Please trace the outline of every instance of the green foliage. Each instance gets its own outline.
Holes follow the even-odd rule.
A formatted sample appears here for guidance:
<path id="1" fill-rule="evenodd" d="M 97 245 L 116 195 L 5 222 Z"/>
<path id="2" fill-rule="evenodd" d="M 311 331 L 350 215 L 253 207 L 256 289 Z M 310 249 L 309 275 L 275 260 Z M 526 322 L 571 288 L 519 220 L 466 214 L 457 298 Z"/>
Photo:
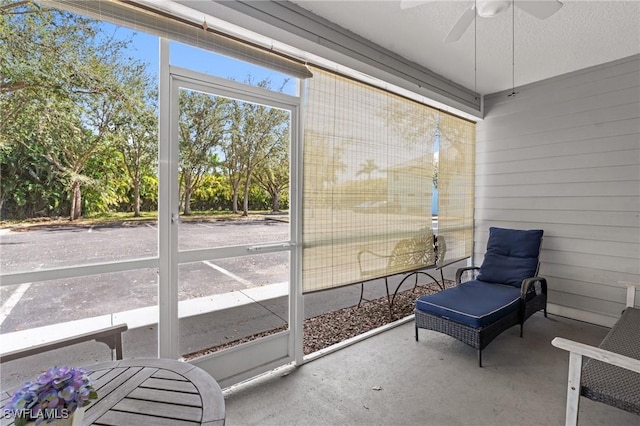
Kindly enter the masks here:
<path id="1" fill-rule="evenodd" d="M 100 157 L 108 152 L 112 134 L 121 124 L 122 111 L 135 102 L 140 91 L 137 87 L 145 82 L 144 67 L 122 54 L 130 41 L 101 36 L 96 22 L 71 13 L 41 7 L 29 2 L 21 2 L 0 9 L 0 39 L 4 47 L 0 51 L 0 72 L 2 79 L 0 86 L 1 105 L 6 115 L 0 126 L 0 142 L 15 151 L 19 145 L 33 157 L 41 157 L 48 165 L 47 175 L 53 174 L 65 185 L 71 219 L 79 218 L 83 207 L 98 211 L 105 210 L 118 202 L 117 185 L 105 184 L 103 165 L 112 162 L 113 157 Z M 90 193 L 98 187 L 100 195 L 83 202 L 83 187 Z"/>
<path id="2" fill-rule="evenodd" d="M 130 82 L 129 87 L 136 92 L 129 94 L 127 101 L 123 102 L 118 112 L 117 125 L 112 136 L 113 145 L 121 157 L 128 181 L 129 195 L 126 208 L 132 210 L 135 216 L 140 216 L 144 200 L 142 195 L 145 176 L 155 173 L 158 154 L 157 142 L 158 138 L 157 131 L 158 126 L 157 95 L 156 90 L 152 85 L 151 79 L 147 76 L 144 67 L 136 66 L 129 78 Z"/>
<path id="3" fill-rule="evenodd" d="M 157 211 L 158 207 L 158 177 L 154 174 L 146 174 L 142 177 L 141 188 L 141 211 Z"/>
<path id="4" fill-rule="evenodd" d="M 191 200 L 191 205 L 194 210 L 204 211 L 209 210 L 228 210 L 231 206 L 231 191 L 226 177 L 222 176 L 207 175 L 203 177 L 203 181 L 193 193 Z"/>
<path id="5" fill-rule="evenodd" d="M 124 167 L 121 159 L 117 154 L 114 147 L 106 145 L 87 161 L 85 176 L 89 178 L 84 186 L 83 197 L 83 210 L 84 214 L 89 216 L 114 210 L 121 204 L 127 202 L 129 186 L 127 180 L 121 178 L 121 174 Z M 102 161 L 106 158 L 110 158 L 110 161 Z"/>
<path id="6" fill-rule="evenodd" d="M 289 161 L 288 120 L 281 130 L 277 145 L 256 169 L 254 175 L 254 180 L 269 196 L 271 203 L 270 207 L 272 211 L 276 212 L 282 209 L 288 209 L 289 168 Z"/>
<path id="7" fill-rule="evenodd" d="M 65 207 L 64 203 L 61 204 L 61 198 L 64 191 L 64 187 L 55 174 L 51 173 L 51 169 L 41 156 L 34 154 L 22 146 L 12 147 L 4 144 L 0 149 L 0 194 L 1 216 L 3 220 L 9 218 L 21 219 L 44 216 L 56 216 L 60 214 L 60 209 Z"/>
<path id="8" fill-rule="evenodd" d="M 251 185 L 249 188 L 247 210 L 267 210 L 271 207 L 270 203 L 271 199 L 268 193 L 261 188 L 257 185 Z"/>
<path id="9" fill-rule="evenodd" d="M 279 194 L 288 184 L 288 176 L 284 181 L 281 177 L 264 175 L 264 170 L 277 162 L 281 162 L 288 158 L 289 136 L 289 114 L 285 111 L 256 104 L 238 101 L 232 101 L 229 107 L 229 127 L 222 144 L 222 149 L 225 157 L 224 168 L 233 192 L 232 198 L 233 212 L 238 212 L 238 199 L 241 194 L 243 198 L 243 215 L 247 215 L 252 201 L 256 202 L 251 190 L 254 179 L 261 183 L 264 190 L 270 194 L 272 206 L 276 206 L 279 198 Z M 255 85 L 269 89 L 271 85 L 270 79 L 264 79 Z M 272 178 L 277 178 L 277 189 L 270 188 L 266 181 Z M 250 76 L 246 81 L 252 84 Z"/>
<path id="10" fill-rule="evenodd" d="M 191 210 L 191 201 L 193 193 L 202 183 L 203 178 L 208 174 L 215 174 L 220 162 L 215 150 L 220 146 L 225 129 L 228 99 L 194 91 L 182 90 L 179 95 L 180 112 L 179 131 L 180 163 L 180 189 L 183 214 L 188 215 Z"/>
<path id="11" fill-rule="evenodd" d="M 72 220 L 83 215 L 102 216 L 111 212 L 130 212 L 137 216 L 158 207 L 158 122 L 157 89 L 144 64 L 130 58 L 125 51 L 132 41 L 105 34 L 97 21 L 30 2 L 0 0 L 0 173 L 0 217 L 7 219 L 68 215 Z M 289 161 L 289 114 L 281 110 L 186 90 L 180 93 L 180 158 L 179 173 L 182 208 L 187 215 L 192 207 L 203 211 L 237 209 L 238 196 L 243 198 L 243 209 L 288 209 Z M 269 79 L 253 84 L 270 89 Z"/>

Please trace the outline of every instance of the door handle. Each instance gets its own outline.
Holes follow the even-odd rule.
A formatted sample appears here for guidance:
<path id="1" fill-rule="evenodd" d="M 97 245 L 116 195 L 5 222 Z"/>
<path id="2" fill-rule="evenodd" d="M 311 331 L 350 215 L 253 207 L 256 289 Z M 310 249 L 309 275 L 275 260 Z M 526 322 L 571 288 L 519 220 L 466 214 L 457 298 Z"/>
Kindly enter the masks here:
<path id="1" fill-rule="evenodd" d="M 252 246 L 247 248 L 248 251 L 256 251 L 272 249 L 283 248 L 289 248 L 295 246 L 295 244 L 294 243 L 286 242 L 288 243 L 283 243 L 269 244 Z"/>

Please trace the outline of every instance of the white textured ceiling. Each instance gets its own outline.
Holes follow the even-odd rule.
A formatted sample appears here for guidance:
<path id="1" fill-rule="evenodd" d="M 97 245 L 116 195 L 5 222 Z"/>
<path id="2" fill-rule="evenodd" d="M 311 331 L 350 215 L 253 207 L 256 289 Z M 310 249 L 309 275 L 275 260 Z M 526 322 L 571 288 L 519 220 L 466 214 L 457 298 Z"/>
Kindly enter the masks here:
<path id="1" fill-rule="evenodd" d="M 493 18 L 478 18 L 475 38 L 472 25 L 458 42 L 447 44 L 441 42 L 451 27 L 465 10 L 475 2 L 467 0 L 431 1 L 413 8 L 401 10 L 400 0 L 386 1 L 336 1 L 292 0 L 298 5 L 375 43 L 428 68 L 457 83 L 484 95 L 510 89 L 513 83 L 518 86 L 640 53 L 640 0 L 595 1 L 585 0 L 563 0 L 564 5 L 556 14 L 543 21 L 515 8 L 515 79 L 512 73 L 512 9 Z M 474 77 L 474 51 L 477 58 L 477 73 Z"/>

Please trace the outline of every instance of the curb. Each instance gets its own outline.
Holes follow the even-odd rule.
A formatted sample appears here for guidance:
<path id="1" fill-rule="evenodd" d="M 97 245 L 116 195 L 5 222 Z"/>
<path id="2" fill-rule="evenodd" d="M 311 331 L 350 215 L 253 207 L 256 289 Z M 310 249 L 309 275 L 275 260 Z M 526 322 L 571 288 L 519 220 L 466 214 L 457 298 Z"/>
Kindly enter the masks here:
<path id="1" fill-rule="evenodd" d="M 157 305 L 147 307 L 55 324 L 2 334 L 0 338 L 2 345 L 2 353 L 25 349 L 33 346 L 73 337 L 80 334 L 97 331 L 104 328 L 126 323 L 129 330 L 157 324 L 159 315 L 159 309 Z M 182 301 L 178 303 L 179 319 L 225 310 L 286 296 L 288 292 L 289 282 L 284 282 L 256 287 Z"/>

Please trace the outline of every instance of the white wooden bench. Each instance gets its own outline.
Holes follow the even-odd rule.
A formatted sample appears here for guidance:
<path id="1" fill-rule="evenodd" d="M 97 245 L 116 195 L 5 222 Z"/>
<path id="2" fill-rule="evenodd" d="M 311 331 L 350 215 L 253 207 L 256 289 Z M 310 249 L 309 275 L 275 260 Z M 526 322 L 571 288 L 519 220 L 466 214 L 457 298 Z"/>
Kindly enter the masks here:
<path id="1" fill-rule="evenodd" d="M 80 343 L 94 340 L 98 342 L 104 343 L 111 349 L 113 358 L 115 351 L 115 360 L 123 360 L 122 337 L 122 333 L 128 330 L 127 324 L 121 324 L 105 328 L 42 344 L 28 347 L 28 348 L 11 351 L 0 354 L 0 363 L 3 363 L 52 350 L 61 348 Z"/>
<path id="2" fill-rule="evenodd" d="M 552 345 L 570 352 L 569 365 L 566 416 L 566 425 L 577 425 L 580 395 L 640 415 L 640 309 L 634 307 L 635 285 L 627 283 L 627 295 L 626 308 L 619 319 L 598 347 L 588 345 L 557 337 L 553 339 Z M 590 358 L 583 366 L 583 357 Z"/>

